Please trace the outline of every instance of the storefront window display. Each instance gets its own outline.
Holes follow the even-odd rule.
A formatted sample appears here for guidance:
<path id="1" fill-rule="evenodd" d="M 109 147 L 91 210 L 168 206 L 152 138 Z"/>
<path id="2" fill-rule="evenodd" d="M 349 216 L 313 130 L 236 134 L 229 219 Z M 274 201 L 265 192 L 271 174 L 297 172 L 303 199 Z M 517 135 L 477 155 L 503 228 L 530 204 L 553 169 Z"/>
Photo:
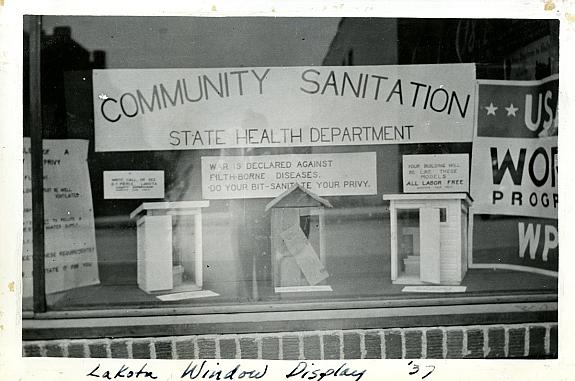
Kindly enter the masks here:
<path id="1" fill-rule="evenodd" d="M 149 307 L 303 303 L 317 301 L 398 300 L 520 294 L 557 294 L 557 111 L 558 81 L 556 24 L 552 21 L 526 22 L 461 20 L 353 19 L 177 18 L 86 17 L 43 16 L 40 37 L 43 161 L 31 163 L 30 125 L 24 127 L 25 190 L 23 272 L 25 309 L 32 306 L 32 218 L 32 165 L 42 165 L 44 176 L 44 284 L 48 311 Z M 532 34 L 486 56 L 480 46 L 463 45 L 457 37 L 482 32 L 490 42 L 505 28 L 512 32 L 529 28 Z M 416 32 L 440 22 L 437 41 L 445 46 L 441 58 Z M 379 47 L 353 42 L 375 33 L 389 33 Z M 259 45 L 265 34 L 278 44 Z M 316 52 L 315 56 L 291 55 L 291 51 Z"/>

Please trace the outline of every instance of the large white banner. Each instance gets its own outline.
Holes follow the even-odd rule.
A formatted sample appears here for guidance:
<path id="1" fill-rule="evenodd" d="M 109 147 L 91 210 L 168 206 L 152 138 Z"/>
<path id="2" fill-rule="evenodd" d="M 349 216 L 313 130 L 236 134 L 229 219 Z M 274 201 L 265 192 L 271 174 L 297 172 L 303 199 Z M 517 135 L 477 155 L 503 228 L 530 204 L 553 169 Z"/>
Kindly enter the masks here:
<path id="1" fill-rule="evenodd" d="M 475 69 L 474 64 L 443 64 L 433 65 L 326 67 L 283 67 L 184 69 L 117 69 L 93 71 L 93 98 L 95 122 L 95 151 L 167 150 L 248 147 L 390 144 L 436 142 L 471 142 L 473 133 Z"/>
<path id="2" fill-rule="evenodd" d="M 44 220 L 45 248 L 45 287 L 48 294 L 83 286 L 93 285 L 99 283 L 92 198 L 87 161 L 88 140 L 43 140 L 44 172 Z M 23 261 L 22 265 L 23 279 L 23 297 L 31 297 L 33 288 L 32 283 L 32 245 L 32 211 L 30 138 L 24 138 L 24 170 Z"/>
<path id="3" fill-rule="evenodd" d="M 289 189 L 296 183 L 322 196 L 361 195 L 377 194 L 376 152 L 363 152 L 361 153 L 344 153 L 322 154 L 242 156 L 216 156 L 202 157 L 202 185 L 203 199 L 269 198 L 275 197 Z"/>

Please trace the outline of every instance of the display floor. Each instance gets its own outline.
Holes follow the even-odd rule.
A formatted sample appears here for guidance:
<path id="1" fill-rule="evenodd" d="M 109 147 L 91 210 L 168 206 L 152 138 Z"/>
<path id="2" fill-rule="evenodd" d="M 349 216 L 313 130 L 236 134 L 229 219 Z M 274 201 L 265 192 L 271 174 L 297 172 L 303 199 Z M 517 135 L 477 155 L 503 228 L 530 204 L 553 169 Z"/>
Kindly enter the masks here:
<path id="1" fill-rule="evenodd" d="M 231 236 L 229 227 L 222 218 L 217 219 L 208 214 L 205 219 L 204 278 L 203 293 L 191 293 L 185 297 L 168 297 L 161 300 L 158 295 L 148 294 L 137 287 L 136 233 L 134 227 L 126 223 L 124 229 L 119 229 L 117 224 L 97 229 L 100 284 L 47 295 L 49 310 L 137 308 L 165 306 L 182 306 L 221 305 L 259 303 L 291 303 L 299 301 L 386 300 L 439 297 L 444 298 L 483 295 L 505 295 L 524 292 L 557 294 L 558 284 L 557 278 L 533 273 L 505 270 L 470 269 L 461 284 L 466 292 L 456 293 L 403 292 L 405 284 L 391 284 L 391 264 L 389 252 L 389 219 L 377 214 L 369 215 L 364 214 L 339 216 L 333 216 L 328 220 L 326 241 L 329 258 L 325 267 L 330 277 L 320 284 L 331 286 L 331 292 L 326 286 L 311 292 L 275 292 L 271 274 L 271 258 L 262 251 L 255 251 L 242 240 Z M 23 299 L 23 308 L 30 311 L 32 303 L 30 299 Z M 512 248 L 498 246 L 497 250 L 512 252 Z M 489 247 L 481 247 L 482 250 L 496 250 Z M 270 247 L 262 244 L 256 248 Z"/>
<path id="2" fill-rule="evenodd" d="M 155 295 L 148 294 L 138 288 L 135 282 L 131 284 L 102 284 L 95 286 L 84 287 L 48 296 L 48 303 L 51 310 L 84 309 L 98 309 L 157 306 L 178 304 L 179 305 L 200 305 L 246 303 L 278 303 L 299 301 L 313 301 L 373 299 L 401 299 L 439 297 L 447 298 L 452 297 L 504 294 L 527 292 L 557 292 L 558 283 L 556 278 L 536 274 L 504 270 L 469 270 L 461 285 L 466 287 L 465 293 L 432 293 L 402 292 L 405 285 L 395 285 L 387 278 L 368 276 L 333 276 L 328 279 L 333 291 L 273 293 L 273 289 L 268 284 L 249 281 L 215 285 L 205 284 L 204 290 L 213 291 L 205 297 L 192 297 L 188 299 L 168 301 L 162 301 Z M 229 289 L 246 290 L 245 295 L 237 294 L 231 297 L 225 291 Z"/>

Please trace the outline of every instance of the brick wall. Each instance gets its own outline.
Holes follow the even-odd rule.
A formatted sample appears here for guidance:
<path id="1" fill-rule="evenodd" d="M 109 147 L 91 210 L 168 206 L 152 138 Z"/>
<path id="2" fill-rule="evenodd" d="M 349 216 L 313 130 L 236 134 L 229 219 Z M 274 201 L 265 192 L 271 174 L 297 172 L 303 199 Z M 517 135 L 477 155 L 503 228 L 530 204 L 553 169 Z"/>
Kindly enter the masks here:
<path id="1" fill-rule="evenodd" d="M 205 335 L 165 337 L 37 341 L 24 341 L 23 356 L 161 359 L 191 359 L 196 358 L 211 359 L 215 358 L 274 359 L 294 360 L 303 359 L 349 359 L 408 358 L 492 358 L 510 357 L 557 358 L 557 323 L 539 323 L 535 324 L 497 325 L 392 329 L 290 332 L 263 334 Z"/>

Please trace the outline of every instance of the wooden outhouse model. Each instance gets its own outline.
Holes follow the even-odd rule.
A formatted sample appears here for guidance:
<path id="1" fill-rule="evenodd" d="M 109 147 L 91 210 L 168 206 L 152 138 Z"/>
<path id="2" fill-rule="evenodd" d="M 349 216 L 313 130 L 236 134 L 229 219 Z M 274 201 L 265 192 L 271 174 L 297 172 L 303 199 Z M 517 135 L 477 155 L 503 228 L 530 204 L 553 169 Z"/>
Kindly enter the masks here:
<path id="1" fill-rule="evenodd" d="M 390 201 L 391 236 L 391 279 L 394 284 L 425 284 L 458 285 L 463 279 L 467 270 L 467 259 L 471 244 L 471 231 L 469 217 L 469 210 L 472 200 L 467 193 L 421 193 L 419 194 L 398 194 L 384 195 L 382 199 Z"/>
<path id="2" fill-rule="evenodd" d="M 324 232 L 324 209 L 333 207 L 329 202 L 299 185 L 295 185 L 266 205 L 266 212 L 271 210 L 271 239 L 273 279 L 276 292 L 327 291 L 331 291 L 331 287 L 325 284 L 325 280 L 330 276 L 325 268 L 326 260 L 326 248 Z"/>
<path id="3" fill-rule="evenodd" d="M 148 293 L 192 291 L 201 290 L 203 285 L 202 264 L 202 219 L 201 208 L 209 207 L 209 201 L 182 201 L 180 202 L 147 202 L 143 203 L 129 215 L 131 219 L 137 218 L 137 280 L 139 288 Z M 182 232 L 187 241 L 191 243 L 187 252 L 180 250 L 174 250 L 174 241 L 173 228 L 175 219 L 187 219 L 178 225 L 180 230 L 183 225 L 187 231 Z"/>

